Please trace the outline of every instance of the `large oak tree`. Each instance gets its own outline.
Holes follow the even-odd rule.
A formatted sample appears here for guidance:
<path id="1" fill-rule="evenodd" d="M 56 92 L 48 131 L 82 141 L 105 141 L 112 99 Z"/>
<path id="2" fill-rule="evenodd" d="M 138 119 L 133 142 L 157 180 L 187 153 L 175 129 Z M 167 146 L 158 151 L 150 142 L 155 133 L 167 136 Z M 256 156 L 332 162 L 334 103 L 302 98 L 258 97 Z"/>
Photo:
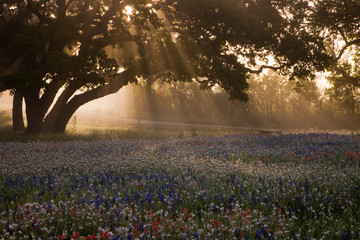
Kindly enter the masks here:
<path id="1" fill-rule="evenodd" d="M 198 81 L 204 89 L 217 85 L 229 92 L 230 98 L 247 101 L 248 75 L 260 73 L 265 69 L 276 70 L 293 78 L 302 78 L 313 77 L 314 72 L 328 67 L 331 62 L 322 37 L 315 32 L 302 27 L 304 16 L 297 10 L 302 9 L 304 2 L 298 1 L 289 7 L 288 1 L 274 0 L 107 0 L 1 0 L 0 11 L 0 63 L 3 70 L 0 79 L 1 86 L 5 89 L 11 89 L 14 93 L 24 97 L 26 105 L 27 127 L 26 131 L 31 133 L 44 132 L 63 132 L 70 118 L 79 107 L 93 100 L 116 92 L 124 86 L 141 78 L 150 80 L 159 79 L 170 82 L 175 81 Z"/>

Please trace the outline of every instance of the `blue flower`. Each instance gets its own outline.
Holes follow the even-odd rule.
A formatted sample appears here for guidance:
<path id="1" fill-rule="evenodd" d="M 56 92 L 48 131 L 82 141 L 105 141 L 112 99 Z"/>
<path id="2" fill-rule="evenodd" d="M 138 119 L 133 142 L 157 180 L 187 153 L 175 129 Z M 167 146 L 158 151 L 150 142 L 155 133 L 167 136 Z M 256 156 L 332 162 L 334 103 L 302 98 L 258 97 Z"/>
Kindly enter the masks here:
<path id="1" fill-rule="evenodd" d="M 261 239 L 261 232 L 262 231 L 258 230 L 257 229 L 255 238 L 257 239 Z"/>
<path id="2" fill-rule="evenodd" d="M 343 240 L 347 240 L 351 238 L 350 237 L 347 233 L 343 233 Z"/>

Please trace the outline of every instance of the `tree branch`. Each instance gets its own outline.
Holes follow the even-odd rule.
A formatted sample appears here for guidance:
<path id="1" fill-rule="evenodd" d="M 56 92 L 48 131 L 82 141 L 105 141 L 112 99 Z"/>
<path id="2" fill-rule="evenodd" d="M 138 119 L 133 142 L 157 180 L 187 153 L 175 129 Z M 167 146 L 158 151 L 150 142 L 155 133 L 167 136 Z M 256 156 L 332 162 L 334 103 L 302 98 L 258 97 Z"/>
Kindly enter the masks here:
<path id="1" fill-rule="evenodd" d="M 245 67 L 245 68 L 249 73 L 258 74 L 263 73 L 261 72 L 265 69 L 270 69 L 274 71 L 276 71 L 280 69 L 280 67 L 270 66 L 266 65 L 262 65 L 261 67 L 260 65 L 260 68 L 256 70 Z"/>
<path id="2" fill-rule="evenodd" d="M 342 37 L 346 44 L 348 44 L 348 40 L 345 34 L 345 33 L 340 27 L 336 26 L 336 28 L 339 32 L 341 36 Z"/>
<path id="3" fill-rule="evenodd" d="M 112 0 L 112 3 L 109 9 L 101 17 L 100 9 L 95 8 L 88 10 L 90 2 L 85 2 L 80 12 L 77 17 L 80 22 L 84 23 L 83 31 L 83 35 L 80 39 L 82 43 L 87 42 L 90 44 L 94 44 L 100 47 L 105 47 L 111 43 L 111 39 L 109 37 L 108 25 L 110 20 L 116 18 L 116 12 L 120 9 L 125 6 L 124 2 L 120 2 L 116 0 Z M 101 35 L 104 37 L 98 38 L 94 38 L 95 36 L 99 36 Z"/>
<path id="4" fill-rule="evenodd" d="M 118 92 L 122 87 L 126 85 L 126 81 L 125 72 L 122 72 L 117 78 L 110 81 L 106 84 L 104 85 L 91 90 L 89 90 L 81 94 L 75 95 L 66 105 L 71 108 L 77 109 L 84 104 L 93 100 Z"/>
<path id="5" fill-rule="evenodd" d="M 42 15 L 38 10 L 33 7 L 33 2 L 32 0 L 28 0 L 28 2 L 27 9 L 32 13 L 37 16 L 40 21 L 40 22 L 47 23 L 49 20 L 46 16 Z"/>
<path id="6" fill-rule="evenodd" d="M 4 84 L 0 81 L 0 92 L 6 91 L 7 89 L 4 83 Z M 0 79 L 1 80 L 1 79 Z"/>
<path id="7" fill-rule="evenodd" d="M 73 1 L 74 3 L 74 0 L 69 0 L 67 4 L 66 3 L 66 8 L 67 10 Z"/>
<path id="8" fill-rule="evenodd" d="M 353 40 L 349 42 L 346 43 L 340 51 L 338 55 L 335 60 L 338 61 L 339 61 L 342 56 L 346 50 L 346 49 L 352 45 L 360 44 L 360 39 L 356 39 L 354 40 Z"/>
<path id="9" fill-rule="evenodd" d="M 59 90 L 63 85 L 65 81 L 58 79 L 53 79 L 46 87 L 45 91 L 41 97 L 40 100 L 41 111 L 42 111 L 45 116 L 46 111 L 47 112 L 55 98 L 55 97 Z M 71 96 L 70 94 L 69 98 Z"/>
<path id="10" fill-rule="evenodd" d="M 118 1 L 113 0 L 111 5 L 109 9 L 106 12 L 101 18 L 101 20 L 107 23 L 110 19 L 114 17 L 115 13 L 124 6 L 125 6 L 125 4 Z"/>
<path id="11" fill-rule="evenodd" d="M 57 11 L 59 19 L 60 18 L 64 18 L 66 15 L 67 7 L 65 1 L 66 0 L 57 0 L 56 3 L 58 7 Z"/>
<path id="12" fill-rule="evenodd" d="M 73 87 L 72 88 L 70 84 L 62 93 L 61 93 L 55 104 L 52 108 L 51 111 L 48 116 L 53 112 L 58 112 L 59 110 L 63 108 L 70 98 L 76 91 L 77 89 Z"/>
<path id="13" fill-rule="evenodd" d="M 50 111 L 46 116 L 44 120 L 44 129 L 42 129 L 48 131 L 50 130 L 54 130 L 50 128 L 53 127 L 51 124 L 61 117 L 64 113 L 64 109 L 66 105 L 66 104 L 72 95 L 76 92 L 77 88 L 70 85 L 60 94 L 60 96 L 59 97 Z M 45 128 L 49 128 L 50 129 L 47 129 Z"/>

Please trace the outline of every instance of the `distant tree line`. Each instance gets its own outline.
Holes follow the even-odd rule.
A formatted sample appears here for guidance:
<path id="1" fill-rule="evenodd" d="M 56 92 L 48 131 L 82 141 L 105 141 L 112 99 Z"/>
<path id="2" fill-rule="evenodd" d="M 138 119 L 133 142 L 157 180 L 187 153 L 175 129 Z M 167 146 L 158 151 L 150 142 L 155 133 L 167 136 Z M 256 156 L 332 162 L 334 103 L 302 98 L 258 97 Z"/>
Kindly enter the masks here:
<path id="1" fill-rule="evenodd" d="M 330 86 L 326 89 L 320 88 L 315 81 L 304 82 L 301 86 L 296 82 L 290 81 L 285 77 L 270 73 L 252 77 L 248 80 L 250 88 L 247 92 L 249 99 L 247 103 L 236 101 L 228 101 L 229 95 L 219 87 L 204 91 L 195 83 L 182 83 L 171 84 L 160 82 L 153 82 L 150 89 L 145 81 L 127 88 L 129 92 L 127 102 L 129 111 L 128 117 L 132 118 L 179 122 L 229 125 L 255 127 L 285 128 L 346 129 L 360 129 L 360 94 L 359 87 L 347 87 L 349 83 L 345 81 L 346 85 L 341 87 L 333 85 L 332 76 L 328 78 Z M 340 85 L 342 81 L 335 81 Z"/>

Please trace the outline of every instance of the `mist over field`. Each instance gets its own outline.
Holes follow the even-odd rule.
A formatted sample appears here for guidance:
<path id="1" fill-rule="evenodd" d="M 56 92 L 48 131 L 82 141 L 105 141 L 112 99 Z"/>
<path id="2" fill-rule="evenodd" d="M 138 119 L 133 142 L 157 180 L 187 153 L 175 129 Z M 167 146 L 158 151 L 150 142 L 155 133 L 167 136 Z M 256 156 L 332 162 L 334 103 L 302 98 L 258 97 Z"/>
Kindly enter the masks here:
<path id="1" fill-rule="evenodd" d="M 199 124 L 232 126 L 256 128 L 295 129 L 331 130 L 341 129 L 356 130 L 360 128 L 359 103 L 355 105 L 356 112 L 354 113 L 344 107 L 343 103 L 334 98 L 329 89 L 329 83 L 317 81 L 304 83 L 300 88 L 294 82 L 290 82 L 286 79 L 272 74 L 250 79 L 249 98 L 247 103 L 228 100 L 228 94 L 215 86 L 212 90 L 201 90 L 196 83 L 180 83 L 173 85 L 154 81 L 150 89 L 144 81 L 138 84 L 126 86 L 117 93 L 88 103 L 83 106 L 75 113 L 66 129 L 83 128 L 112 127 L 141 125 L 150 126 L 156 123 L 170 124 Z M 11 118 L 12 98 L 7 91 L 0 95 L 0 124 L 5 125 L 11 125 Z"/>

